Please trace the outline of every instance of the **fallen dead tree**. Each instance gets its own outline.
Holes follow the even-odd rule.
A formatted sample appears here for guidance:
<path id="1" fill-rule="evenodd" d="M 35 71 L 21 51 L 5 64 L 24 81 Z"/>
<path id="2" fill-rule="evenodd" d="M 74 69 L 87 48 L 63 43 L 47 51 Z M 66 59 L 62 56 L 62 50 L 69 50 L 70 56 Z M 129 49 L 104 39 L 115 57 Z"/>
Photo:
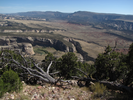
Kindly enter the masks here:
<path id="1" fill-rule="evenodd" d="M 30 58 L 27 58 L 29 59 L 24 58 L 22 54 L 19 52 L 14 52 L 17 56 L 14 57 L 12 54 L 6 51 L 6 53 L 3 49 L 0 54 L 0 68 L 2 69 L 7 66 L 9 66 L 14 70 L 20 69 L 22 70 L 20 74 L 21 75 L 23 76 L 28 75 L 28 79 L 33 78 L 33 77 L 45 82 L 48 83 L 56 84 L 58 82 L 64 82 L 71 83 L 71 81 L 69 80 L 63 80 L 60 78 L 56 79 L 51 75 L 59 73 L 59 71 L 54 72 L 50 73 L 49 71 L 53 62 L 51 61 L 48 67 L 47 66 L 47 70 L 45 71 L 40 67 L 38 66 L 42 63 L 35 63 L 37 62 Z M 133 93 L 133 88 L 123 85 L 119 83 L 106 81 L 102 81 L 93 79 L 88 76 L 88 74 L 87 74 L 83 71 L 81 69 L 75 68 L 75 70 L 78 70 L 83 73 L 86 77 L 81 77 L 83 78 L 75 76 L 73 77 L 78 78 L 78 82 L 77 82 L 79 86 L 82 86 L 81 81 L 83 81 L 87 84 L 84 85 L 87 85 L 91 83 L 89 82 L 98 82 L 105 85 L 107 87 L 114 90 L 119 90 L 124 92 Z"/>
<path id="2" fill-rule="evenodd" d="M 89 77 L 85 72 L 80 69 L 76 68 L 78 70 L 83 73 L 86 77 L 79 78 L 77 84 L 82 87 L 83 86 L 87 86 L 91 84 L 91 82 L 96 83 L 97 82 L 104 85 L 108 88 L 114 90 L 119 90 L 123 92 L 127 92 L 128 93 L 133 94 L 133 88 L 131 87 L 126 86 L 116 82 L 104 81 L 100 80 L 96 80 Z M 82 82 L 85 82 L 85 84 L 82 84 Z"/>
<path id="3" fill-rule="evenodd" d="M 119 90 L 123 92 L 133 93 L 133 88 L 126 86 L 116 82 L 103 81 L 91 79 L 92 78 L 82 78 L 84 79 L 79 79 L 77 83 L 78 83 L 79 86 L 84 86 L 80 83 L 83 81 L 87 83 L 85 85 L 91 84 L 89 83 L 91 82 L 96 83 L 97 82 L 104 85 L 108 88 L 114 90 Z"/>
<path id="4" fill-rule="evenodd" d="M 24 57 L 20 52 L 16 51 L 15 54 L 17 54 L 19 59 L 21 59 L 19 62 L 18 59 L 15 59 L 14 55 L 11 54 L 11 51 L 10 53 L 6 51 L 2 50 L 1 53 L 0 57 L 0 61 L 1 69 L 7 66 L 9 66 L 14 70 L 20 69 L 22 70 L 20 74 L 21 76 L 28 75 L 28 80 L 33 77 L 37 78 L 39 80 L 47 83 L 51 83 L 54 84 L 60 81 L 61 82 L 66 82 L 68 83 L 72 81 L 68 80 L 61 80 L 61 78 L 56 79 L 50 75 L 53 75 L 59 73 L 59 71 L 53 72 L 54 73 L 49 73 L 50 68 L 53 62 L 51 60 L 51 62 L 47 68 L 47 71 L 45 71 L 40 67 L 38 66 L 42 63 L 36 63 L 33 59 L 29 58 L 28 59 L 28 60 L 25 58 Z"/>

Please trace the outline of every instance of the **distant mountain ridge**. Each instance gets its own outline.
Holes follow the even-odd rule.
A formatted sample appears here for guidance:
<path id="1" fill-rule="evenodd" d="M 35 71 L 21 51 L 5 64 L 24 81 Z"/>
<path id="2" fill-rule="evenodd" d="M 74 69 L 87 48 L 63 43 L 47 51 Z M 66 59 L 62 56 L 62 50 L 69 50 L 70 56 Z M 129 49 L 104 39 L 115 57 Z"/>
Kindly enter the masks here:
<path id="1" fill-rule="evenodd" d="M 67 18 L 67 15 L 71 14 L 69 13 L 56 12 L 50 11 L 43 12 L 39 11 L 32 11 L 30 12 L 24 12 L 9 14 L 11 15 L 15 15 L 16 17 L 16 15 L 20 16 L 29 17 L 39 18 L 43 18 L 48 19 L 46 18 L 51 19 L 60 19 Z"/>
<path id="2" fill-rule="evenodd" d="M 30 11 L 32 12 L 28 12 L 12 13 L 7 15 L 16 16 L 22 16 L 27 18 L 20 18 L 23 19 L 27 19 L 27 20 L 35 18 L 36 19 L 45 19 L 50 21 L 51 20 L 65 20 L 69 23 L 83 25 L 92 25 L 92 27 L 96 27 L 94 26 L 99 25 L 106 29 L 110 28 L 112 29 L 124 31 L 126 30 L 127 31 L 133 31 L 133 15 L 129 15 L 115 14 L 102 13 L 98 13 L 83 11 L 79 11 L 72 13 L 64 13 L 56 11 L 57 12 L 52 11 L 48 11 L 44 12 L 40 11 Z"/>
<path id="3" fill-rule="evenodd" d="M 83 11 L 79 11 L 72 13 L 64 13 L 56 11 L 57 12 L 52 11 L 48 11 L 44 12 L 40 11 L 33 11 L 29 12 L 26 12 L 12 13 L 9 15 L 16 15 L 28 17 L 32 17 L 45 18 L 54 18 L 63 19 L 61 18 L 70 19 L 76 17 L 86 18 L 90 19 L 103 20 L 117 19 L 132 20 L 133 20 L 133 15 L 129 15 L 115 14 L 102 13 L 98 13 Z"/>

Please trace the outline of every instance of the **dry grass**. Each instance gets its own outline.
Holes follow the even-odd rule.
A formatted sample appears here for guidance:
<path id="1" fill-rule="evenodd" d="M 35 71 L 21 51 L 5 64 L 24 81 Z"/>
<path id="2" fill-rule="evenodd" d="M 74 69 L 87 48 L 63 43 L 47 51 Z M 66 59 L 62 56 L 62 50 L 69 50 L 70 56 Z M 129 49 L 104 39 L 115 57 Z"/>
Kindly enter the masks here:
<path id="1" fill-rule="evenodd" d="M 106 32 L 110 32 L 120 34 L 126 34 L 123 32 L 114 30 L 110 29 L 111 30 L 101 29 L 103 28 L 99 29 L 93 28 L 92 26 L 88 26 L 80 25 L 70 24 L 65 21 L 56 21 L 52 22 L 42 21 L 26 20 L 10 20 L 10 19 L 7 21 L 14 21 L 20 23 L 22 23 L 28 26 L 33 28 L 37 28 L 42 29 L 46 27 L 53 28 L 62 29 L 67 30 L 63 32 L 59 31 L 54 32 L 54 34 L 59 34 L 64 36 L 71 37 L 84 40 L 87 41 L 92 41 L 102 46 L 107 46 L 108 44 L 112 46 L 110 47 L 114 47 L 115 44 L 114 41 L 118 41 L 118 48 L 124 48 L 126 47 L 127 49 L 132 42 L 124 40 L 115 36 L 108 34 L 106 34 Z M 30 35 L 34 35 L 37 33 L 34 33 Z M 43 34 L 37 34 L 41 36 Z M 125 41 L 125 43 L 122 42 Z"/>
<path id="2" fill-rule="evenodd" d="M 95 83 L 95 85 L 90 85 L 90 87 L 81 87 L 69 85 L 61 85 L 63 86 L 58 85 L 54 85 L 46 84 L 42 86 L 38 85 L 32 86 L 33 85 L 28 85 L 24 83 L 23 86 L 23 90 L 22 90 L 18 93 L 15 92 L 9 93 L 8 92 L 4 94 L 4 95 L 0 100 L 132 100 L 131 97 L 130 98 L 128 94 L 121 94 L 117 91 L 111 91 L 106 89 L 106 87 L 98 83 Z"/>
<path id="3" fill-rule="evenodd" d="M 123 32 L 114 30 L 110 29 L 110 30 L 103 29 L 100 27 L 102 29 L 98 29 L 91 27 L 93 26 L 88 26 L 80 25 L 70 24 L 65 21 L 57 21 L 51 22 L 43 21 L 25 20 L 8 20 L 10 21 L 14 21 L 20 23 L 22 23 L 28 26 L 33 28 L 37 28 L 42 29 L 46 27 L 52 28 L 63 29 L 67 31 L 55 31 L 54 34 L 40 33 L 21 33 L 21 35 L 30 36 L 35 36 L 51 38 L 55 39 L 55 38 L 60 40 L 67 44 L 67 45 L 71 45 L 70 44 L 63 41 L 64 36 L 71 37 L 78 39 L 81 39 L 79 40 L 75 40 L 78 41 L 80 43 L 84 51 L 88 53 L 88 56 L 90 56 L 94 58 L 96 58 L 98 54 L 103 52 L 105 46 L 110 45 L 112 47 L 116 46 L 115 45 L 115 41 L 117 41 L 117 47 L 118 49 L 125 48 L 129 48 L 129 47 L 132 42 L 130 41 L 128 41 L 107 33 L 105 32 L 110 32 L 120 34 L 126 34 Z M 53 53 L 54 52 L 56 53 L 56 51 L 51 51 L 49 51 Z M 17 35 L 19 33 L 14 33 L 14 35 Z M 37 54 L 36 57 L 37 58 L 39 59 L 39 57 Z M 61 51 L 61 56 L 63 53 Z M 92 42 L 90 43 L 86 43 L 88 42 Z M 58 51 L 57 54 L 59 54 Z M 58 36 L 61 35 L 63 36 Z M 60 55 L 56 55 L 59 56 L 60 56 Z M 98 25 L 97 27 L 99 27 Z M 85 42 L 86 40 L 87 42 Z"/>
<path id="4" fill-rule="evenodd" d="M 39 46 L 37 45 L 33 47 L 33 49 L 35 53 L 35 55 L 31 56 L 34 58 L 39 61 L 40 61 L 44 60 L 46 55 L 48 54 L 46 53 L 48 52 L 52 53 L 56 52 L 56 50 L 54 48 L 50 47 L 46 47 L 44 48 L 43 46 Z M 46 51 L 47 51 L 47 52 L 43 52 Z"/>
<path id="5" fill-rule="evenodd" d="M 58 27 L 53 26 L 53 24 L 54 22 L 47 22 L 47 21 L 42 21 L 42 20 L 41 21 L 35 21 L 35 20 L 12 20 L 12 19 L 8 19 L 8 21 L 13 21 L 13 22 L 22 23 L 25 24 L 27 26 L 32 28 L 39 28 L 39 29 L 42 29 L 46 27 L 49 27 L 49 28 L 58 28 Z M 7 20 L 7 19 L 6 19 Z M 60 28 L 59 29 L 60 29 Z"/>
<path id="6" fill-rule="evenodd" d="M 5 100 L 9 99 L 13 100 L 11 99 L 13 94 L 14 99 L 17 100 L 60 100 L 58 99 L 63 100 L 72 100 L 70 99 L 79 100 L 89 100 L 87 99 L 91 98 L 91 93 L 88 88 L 84 87 L 85 88 L 79 88 L 78 86 L 74 86 L 74 87 L 68 85 L 66 86 L 59 87 L 54 85 L 46 84 L 43 86 L 35 85 L 37 86 L 32 86 L 24 84 L 23 87 L 24 87 L 22 91 L 18 93 L 15 92 L 11 93 L 5 93 L 3 98 L 0 98 L 0 100 Z"/>

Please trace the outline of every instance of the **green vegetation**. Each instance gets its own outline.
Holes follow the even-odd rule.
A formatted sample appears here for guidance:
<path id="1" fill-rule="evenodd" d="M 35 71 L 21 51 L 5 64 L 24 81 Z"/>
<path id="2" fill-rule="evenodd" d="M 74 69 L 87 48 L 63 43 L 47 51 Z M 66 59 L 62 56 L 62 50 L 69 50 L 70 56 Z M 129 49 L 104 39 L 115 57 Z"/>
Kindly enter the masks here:
<path id="1" fill-rule="evenodd" d="M 15 32 L 7 33 L 0 32 L 0 36 L 26 36 L 47 38 L 60 41 L 67 46 L 72 47 L 71 43 L 64 40 L 65 36 L 70 36 L 75 38 L 82 39 L 88 41 L 92 41 L 93 44 L 93 40 L 98 39 L 95 41 L 98 45 L 105 46 L 107 42 L 108 44 L 113 45 L 106 48 L 104 53 L 98 55 L 94 63 L 94 65 L 90 65 L 84 62 L 83 63 L 78 61 L 74 53 L 67 53 L 58 59 L 55 57 L 44 48 L 34 48 L 35 53 L 41 54 L 43 56 L 46 54 L 48 54 L 42 62 L 42 65 L 38 66 L 45 71 L 52 60 L 53 61 L 52 65 L 50 69 L 50 74 L 55 72 L 60 71 L 60 73 L 50 76 L 62 77 L 65 79 L 70 79 L 74 76 L 85 78 L 91 78 L 99 81 L 104 80 L 110 81 L 117 82 L 130 88 L 133 88 L 133 43 L 130 47 L 127 55 L 113 51 L 111 48 L 114 44 L 114 37 L 118 37 L 118 48 L 127 48 L 131 42 L 128 40 L 133 41 L 132 33 L 132 29 L 129 29 L 129 26 L 132 25 L 132 22 L 130 23 L 123 21 L 117 21 L 113 19 L 129 19 L 125 16 L 119 15 L 98 14 L 89 12 L 80 12 L 80 11 L 69 15 L 69 14 L 64 15 L 63 13 L 56 13 L 56 12 L 52 15 L 50 14 L 49 16 L 45 15 L 46 18 L 50 18 L 47 20 L 50 20 L 56 16 L 60 19 L 67 19 L 68 22 L 66 26 L 64 21 L 62 25 L 61 23 L 56 23 L 41 21 L 35 21 L 31 20 L 31 22 L 26 20 L 23 22 L 24 20 L 20 21 L 16 20 L 6 20 L 8 21 L 2 20 L 0 22 L 1 24 L 0 29 L 1 31 L 6 30 L 23 30 L 19 35 Z M 34 69 L 33 72 L 40 71 L 35 66 L 34 62 L 36 61 L 31 58 L 22 57 L 14 51 L 6 50 L 3 51 L 11 55 L 3 55 L 1 51 L 0 52 L 0 97 L 6 92 L 20 91 L 21 87 L 21 83 L 19 77 L 27 83 L 32 84 L 37 84 L 38 78 L 28 74 L 28 70 L 18 68 L 22 65 L 31 70 Z M 106 95 L 107 89 L 103 84 L 95 83 L 95 85 L 90 85 L 90 89 L 93 93 L 93 97 L 103 97 Z M 67 30 L 67 32 L 55 32 L 47 32 L 41 33 L 33 32 L 30 30 L 48 30 L 46 31 L 53 30 L 59 30 L 61 26 L 63 30 Z M 20 63 L 17 65 L 11 60 L 12 58 Z M 125 90 L 120 96 L 123 100 L 122 95 L 127 95 Z M 126 29 L 122 26 L 124 22 L 128 28 Z M 121 30 L 117 29 L 118 27 L 113 26 L 121 26 Z M 74 26 L 68 23 L 79 24 Z M 79 69 L 86 73 L 85 76 Z M 112 37 L 106 37 L 109 33 Z M 94 48 L 88 45 L 88 48 Z M 31 31 L 26 33 L 26 30 Z M 88 33 L 88 30 L 93 31 Z M 36 12 L 34 17 L 37 16 Z M 83 25 L 89 25 L 87 26 L 81 26 Z M 43 18 L 44 16 L 39 15 Z M 104 38 L 104 33 L 106 34 Z M 4 60 L 3 56 L 6 58 Z M 89 53 L 92 54 L 92 52 Z M 126 16 L 129 17 L 131 16 Z M 38 20 L 40 19 L 35 19 Z"/>
<path id="2" fill-rule="evenodd" d="M 95 74 L 97 78 L 101 80 L 102 79 L 107 79 L 111 81 L 114 81 L 121 77 L 123 74 L 124 72 L 126 75 L 127 69 L 126 62 L 123 62 L 123 59 L 121 58 L 122 56 L 123 55 L 119 53 L 112 50 L 110 46 L 109 46 L 105 49 L 105 53 L 101 54 L 100 53 L 96 59 L 95 63 L 96 69 L 97 70 Z"/>
<path id="3" fill-rule="evenodd" d="M 3 30 L 23 30 L 21 31 L 30 30 L 42 30 L 42 28 L 33 28 L 26 25 L 22 23 L 15 22 L 11 21 L 1 21 L 4 25 L 5 26 L 0 26 L 0 29 Z M 43 26 L 43 30 L 48 30 L 46 31 L 55 30 L 60 30 L 56 28 L 44 27 Z M 37 24 L 36 26 L 40 26 L 39 27 L 41 26 Z"/>
<path id="4" fill-rule="evenodd" d="M 43 54 L 48 54 L 48 51 L 44 49 L 46 48 L 34 48 L 34 52 L 38 54 L 45 55 Z"/>
<path id="5" fill-rule="evenodd" d="M 26 66 L 30 66 L 32 69 L 34 65 L 33 63 L 33 59 L 29 58 L 31 59 L 25 57 L 25 58 L 22 57 L 19 52 L 15 51 L 7 50 L 2 50 L 1 52 L 0 50 L 0 54 L 1 56 L 0 57 L 3 59 L 0 59 L 0 69 L 1 67 L 0 71 L 0 75 L 1 77 L 4 73 L 5 72 L 10 70 L 10 69 L 14 71 L 18 74 L 21 79 L 22 80 L 26 81 L 28 78 L 28 74 L 22 75 L 20 74 L 26 71 L 21 68 L 19 68 L 19 66 L 12 62 L 11 59 L 13 59 L 20 63 L 20 65 Z M 29 62 L 31 63 L 26 63 L 26 61 Z M 11 65 L 12 63 L 13 65 L 14 66 Z M 4 55 L 2 54 L 5 53 Z"/>
<path id="6" fill-rule="evenodd" d="M 50 73 L 52 73 L 56 71 L 60 71 L 59 76 L 60 76 L 66 79 L 71 79 L 72 77 L 70 76 L 80 76 L 78 75 L 84 76 L 84 74 L 77 70 L 77 68 L 82 70 L 86 72 L 88 75 L 92 76 L 96 70 L 94 66 L 92 65 L 90 65 L 86 63 L 82 63 L 79 61 L 78 60 L 77 56 L 73 53 L 71 52 L 69 52 L 63 55 L 62 56 L 61 58 L 57 59 L 57 58 L 52 55 L 54 54 L 48 53 L 48 54 L 45 58 L 44 62 L 43 60 L 44 64 L 42 64 L 42 68 L 46 71 L 47 70 L 47 66 L 49 65 L 52 60 L 53 62 L 53 63 L 50 69 Z"/>
<path id="7" fill-rule="evenodd" d="M 127 58 L 126 62 L 127 60 L 127 66 L 128 64 L 127 68 L 128 66 L 128 71 L 127 76 L 124 81 L 125 86 L 126 85 L 128 85 L 132 86 L 133 84 L 133 43 L 132 43 L 129 48 L 129 52 Z"/>
<path id="8" fill-rule="evenodd" d="M 61 75 L 62 76 L 67 79 L 70 79 L 72 77 L 70 76 L 76 75 L 76 69 L 75 69 L 77 66 L 77 58 L 75 54 L 71 52 L 68 53 L 64 55 L 59 59 L 60 63 L 58 66 L 59 66 L 59 70 L 62 72 L 60 73 Z"/>
<path id="9" fill-rule="evenodd" d="M 9 71 L 5 71 L 0 78 L 0 97 L 3 96 L 4 93 L 7 92 L 13 92 L 14 91 L 19 92 L 22 88 L 22 84 L 19 77 L 17 73 L 16 73 L 10 69 Z"/>
<path id="10" fill-rule="evenodd" d="M 53 54 L 52 53 L 48 53 L 48 55 L 46 56 L 44 61 L 42 62 L 44 62 L 41 66 L 45 72 L 47 69 L 47 68 L 51 61 L 53 61 L 53 65 L 52 63 L 50 70 L 48 71 L 51 73 L 57 71 L 57 65 L 56 67 L 57 58 L 53 56 Z"/>
<path id="11" fill-rule="evenodd" d="M 3 81 L 0 77 L 0 97 L 2 97 L 5 92 L 4 91 L 4 87 L 3 89 L 4 85 Z"/>
<path id="12" fill-rule="evenodd" d="M 14 33 L 16 32 L 11 32 L 7 33 L 9 32 L 6 33 L 0 32 L 0 36 L 9 36 L 22 37 L 28 37 L 26 36 L 34 37 L 38 37 L 51 39 L 56 40 L 60 40 L 58 41 L 64 42 L 62 43 L 69 47 L 72 47 L 72 44 L 71 43 L 64 40 L 65 36 L 57 34 L 53 34 L 52 32 L 50 33 L 47 32 L 43 33 L 38 33 L 38 34 L 31 32 L 23 32 L 19 34 Z"/>
<path id="13" fill-rule="evenodd" d="M 116 79 L 119 83 L 121 80 L 121 83 L 127 86 L 131 86 L 132 88 L 133 82 L 133 66 L 132 68 L 133 64 L 133 43 L 132 43 L 129 49 L 129 53 L 127 55 L 121 54 L 112 50 L 109 45 L 105 50 L 105 53 L 101 54 L 100 53 L 96 59 L 95 64 L 96 68 L 96 72 L 93 76 L 97 79 L 103 80 L 104 79 L 111 81 L 116 81 Z"/>
<path id="14" fill-rule="evenodd" d="M 97 98 L 107 95 L 107 89 L 105 85 L 104 87 L 104 85 L 99 83 L 95 83 L 95 84 L 90 85 L 89 89 L 90 87 L 90 89 L 93 93 L 92 97 L 95 98 Z"/>
<path id="15" fill-rule="evenodd" d="M 31 29 L 29 30 L 33 29 L 27 26 L 22 23 L 13 22 L 9 21 L 3 21 L 3 23 L 7 26 L 0 26 L 0 29 L 3 30 L 26 30 L 26 29 L 28 30 Z"/>
<path id="16" fill-rule="evenodd" d="M 128 87 L 132 87 L 133 83 L 133 66 L 132 68 L 133 62 L 133 42 L 129 49 L 129 53 L 127 55 L 121 54 L 123 53 L 118 53 L 111 49 L 110 45 L 106 48 L 104 53 L 98 55 L 98 56 L 93 66 L 86 63 L 82 63 L 78 61 L 77 62 L 77 58 L 74 53 L 70 52 L 67 53 L 62 56 L 61 58 L 57 59 L 57 58 L 52 55 L 54 54 L 48 53 L 48 54 L 42 62 L 45 62 L 40 66 L 45 72 L 47 69 L 47 68 L 51 61 L 53 62 L 53 63 L 50 69 L 50 73 L 53 73 L 57 71 L 61 71 L 56 76 L 62 77 L 65 79 L 71 79 L 73 75 L 74 76 L 81 76 L 85 78 L 94 78 L 100 80 L 116 81 Z M 0 93 L 1 97 L 6 91 L 10 92 L 15 91 L 19 91 L 21 88 L 21 83 L 19 78 L 18 75 L 21 76 L 22 80 L 27 81 L 33 81 L 35 84 L 38 79 L 35 77 L 34 76 L 32 80 L 29 80 L 28 77 L 31 77 L 26 75 L 22 76 L 19 73 L 26 70 L 17 69 L 12 66 L 11 65 L 12 61 L 10 61 L 7 65 L 6 62 L 8 60 L 2 59 L 1 58 L 0 66 L 4 66 L 3 67 L 0 71 L 0 76 L 1 74 L 0 81 L 0 89 L 1 87 Z M 30 70 L 34 69 L 39 71 L 34 65 L 33 63 L 26 64 L 26 60 L 29 62 L 33 62 L 33 60 L 28 60 L 30 59 L 25 58 L 25 60 L 18 54 L 13 51 L 8 50 L 4 50 L 4 52 L 11 53 L 9 54 L 13 56 L 6 56 L 5 54 L 5 58 L 9 59 L 13 59 L 12 58 L 16 60 L 21 64 L 28 67 L 29 65 L 31 69 Z M 106 92 L 108 93 L 106 88 L 103 84 L 95 83 L 90 86 L 90 90 L 93 91 L 93 97 L 95 98 L 105 96 L 107 95 Z M 83 73 L 77 69 L 79 69 L 83 71 L 87 74 L 85 77 Z M 3 51 L 1 51 L 1 57 Z M 124 95 L 126 93 L 125 91 Z M 6 63 L 6 67 L 5 65 Z"/>
<path id="17" fill-rule="evenodd" d="M 88 76 L 92 78 L 92 76 L 96 71 L 96 67 L 95 69 L 94 65 L 91 65 L 87 63 L 83 62 L 83 63 L 79 61 L 78 60 L 77 65 L 78 67 L 76 68 L 78 68 L 85 72 Z M 84 74 L 80 72 L 78 72 L 78 75 L 84 76 Z"/>

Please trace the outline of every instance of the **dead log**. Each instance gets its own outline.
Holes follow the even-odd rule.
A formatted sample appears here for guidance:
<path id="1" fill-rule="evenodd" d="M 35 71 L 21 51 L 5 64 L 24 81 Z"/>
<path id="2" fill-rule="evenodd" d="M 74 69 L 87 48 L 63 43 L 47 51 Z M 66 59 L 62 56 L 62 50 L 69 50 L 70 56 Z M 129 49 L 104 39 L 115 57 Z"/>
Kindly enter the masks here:
<path id="1" fill-rule="evenodd" d="M 86 77 L 82 78 L 84 77 L 80 78 L 79 79 L 77 83 L 80 87 L 85 86 L 88 86 L 88 83 L 90 86 L 90 82 L 94 82 L 93 83 L 97 82 L 104 85 L 105 86 L 110 89 L 115 90 L 119 90 L 123 92 L 127 92 L 131 94 L 133 94 L 133 88 L 131 87 L 126 86 L 116 82 L 104 81 L 100 80 L 96 80 L 89 77 L 89 75 L 88 75 L 83 71 L 80 69 L 75 68 L 77 69 L 77 70 L 83 73 Z M 87 83 L 84 85 L 81 83 L 83 81 Z"/>
<path id="2" fill-rule="evenodd" d="M 103 81 L 91 79 L 92 78 L 82 78 L 84 79 L 79 79 L 78 81 L 78 85 L 81 85 L 79 86 L 84 85 L 80 83 L 83 81 L 89 83 L 87 82 L 91 83 L 90 82 L 96 83 L 97 82 L 104 85 L 105 86 L 110 89 L 115 90 L 119 90 L 123 92 L 127 92 L 131 94 L 133 93 L 133 88 L 126 86 L 116 82 Z"/>
<path id="3" fill-rule="evenodd" d="M 14 70 L 18 69 L 22 69 L 24 71 L 20 73 L 19 74 L 24 77 L 26 75 L 28 75 L 28 80 L 33 79 L 31 78 L 38 79 L 38 81 L 46 82 L 47 83 L 56 84 L 58 82 L 68 83 L 71 84 L 71 81 L 69 80 L 63 80 L 60 78 L 56 79 L 50 75 L 58 74 L 61 71 L 57 71 L 55 72 L 49 73 L 49 71 L 53 62 L 54 61 L 51 61 L 46 71 L 45 71 L 40 67 L 38 66 L 43 63 L 36 63 L 36 61 L 33 61 L 35 60 L 29 57 L 28 60 L 24 57 L 23 56 L 20 52 L 21 51 L 15 51 L 15 54 L 17 54 L 21 57 L 21 61 L 18 61 L 18 59 L 14 59 L 13 57 L 14 56 L 9 53 L 9 52 L 2 50 L 1 54 L 0 55 L 0 64 L 1 69 L 6 66 L 10 65 L 10 68 L 11 66 Z"/>
<path id="4" fill-rule="evenodd" d="M 13 69 L 18 68 L 19 68 L 23 70 L 23 73 L 20 74 L 25 75 L 26 75 L 26 74 L 30 76 L 30 77 L 34 77 L 38 78 L 43 81 L 47 83 L 51 83 L 54 84 L 60 80 L 58 79 L 56 79 L 51 76 L 52 75 L 58 73 L 60 72 L 58 71 L 50 74 L 49 71 L 50 68 L 52 64 L 52 60 L 48 67 L 46 73 L 40 66 L 39 68 L 39 63 L 36 64 L 35 61 L 32 61 L 32 64 L 33 64 L 35 65 L 31 67 L 29 63 L 31 63 L 31 62 L 27 61 L 19 51 L 19 53 L 17 52 L 21 57 L 22 59 L 21 64 L 17 59 L 16 61 L 13 57 L 13 55 L 12 55 L 8 52 L 4 52 L 4 50 L 3 50 L 0 56 L 0 59 L 3 59 L 1 60 L 0 61 L 1 65 L 4 65 L 1 67 L 5 67 L 5 65 L 10 64 L 10 66 L 16 67 Z M 67 82 L 69 81 L 65 81 L 61 80 L 59 81 Z"/>

